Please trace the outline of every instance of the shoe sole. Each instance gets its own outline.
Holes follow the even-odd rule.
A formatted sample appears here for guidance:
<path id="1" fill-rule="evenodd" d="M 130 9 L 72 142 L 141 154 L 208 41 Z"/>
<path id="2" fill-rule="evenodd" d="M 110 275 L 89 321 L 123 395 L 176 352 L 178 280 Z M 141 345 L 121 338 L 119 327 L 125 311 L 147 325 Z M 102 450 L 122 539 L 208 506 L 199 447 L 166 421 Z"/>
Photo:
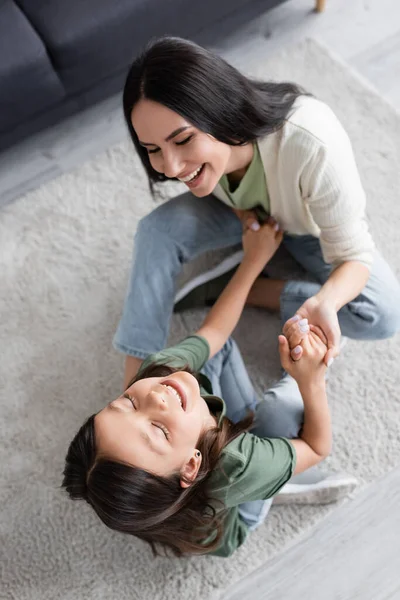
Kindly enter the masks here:
<path id="1" fill-rule="evenodd" d="M 280 505 L 298 504 L 302 505 L 323 504 L 329 504 L 340 500 L 350 494 L 357 487 L 358 483 L 355 479 L 342 480 L 342 479 L 337 481 L 331 480 L 323 481 L 313 485 L 307 484 L 286 484 L 283 489 L 278 495 L 274 497 L 274 505 Z"/>
<path id="2" fill-rule="evenodd" d="M 176 294 L 174 302 L 175 304 L 179 302 L 193 290 L 199 286 L 212 280 L 217 278 L 231 270 L 241 262 L 243 257 L 243 251 L 239 250 L 226 258 L 214 268 L 200 274 L 185 284 Z"/>

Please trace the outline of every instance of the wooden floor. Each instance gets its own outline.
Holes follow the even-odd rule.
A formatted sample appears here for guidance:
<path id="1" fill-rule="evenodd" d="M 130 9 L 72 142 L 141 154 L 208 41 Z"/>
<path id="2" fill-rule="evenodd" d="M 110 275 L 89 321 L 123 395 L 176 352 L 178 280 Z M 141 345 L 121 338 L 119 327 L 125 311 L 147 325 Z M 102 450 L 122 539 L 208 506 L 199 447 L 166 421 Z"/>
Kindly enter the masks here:
<path id="1" fill-rule="evenodd" d="M 400 507 L 399 502 L 400 480 L 400 467 L 382 479 L 377 481 L 356 497 L 336 510 L 301 541 L 242 580 L 221 596 L 218 600 L 400 600 Z"/>
<path id="2" fill-rule="evenodd" d="M 398 498 L 400 490 L 400 468 L 372 485 L 362 494 L 336 511 L 301 542 L 248 577 L 223 596 L 223 600 L 304 600 L 400 600 L 400 508 Z M 290 0 L 234 33 L 217 48 L 232 64 L 244 64 L 246 56 L 261 53 L 267 55 L 306 37 L 314 37 L 338 54 L 376 87 L 400 111 L 400 0 L 326 0 L 326 11 L 320 15 L 313 12 L 314 0 Z M 115 143 L 127 137 L 122 117 L 119 97 L 114 97 L 69 120 L 23 143 L 0 156 L 0 205 L 13 201 L 23 194 L 63 172 L 73 169 Z"/>
<path id="3" fill-rule="evenodd" d="M 314 12 L 315 0 L 290 0 L 232 34 L 218 48 L 222 55 L 234 64 L 245 64 L 246 54 L 254 56 L 254 53 L 268 55 L 306 37 L 314 37 L 333 50 L 369 80 L 392 104 L 400 109 L 400 0 L 326 0 L 326 11 L 319 14 Z M 63 172 L 71 170 L 127 136 L 122 119 L 120 97 L 114 97 L 27 141 L 0 155 L 0 205 L 5 204 Z"/>

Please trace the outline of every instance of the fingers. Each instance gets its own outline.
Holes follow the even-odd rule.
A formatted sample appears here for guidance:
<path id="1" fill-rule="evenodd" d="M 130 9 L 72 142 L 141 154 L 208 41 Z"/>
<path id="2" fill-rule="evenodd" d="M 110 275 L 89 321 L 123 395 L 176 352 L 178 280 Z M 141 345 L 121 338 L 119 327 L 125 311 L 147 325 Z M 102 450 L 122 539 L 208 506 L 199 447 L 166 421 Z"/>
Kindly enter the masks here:
<path id="1" fill-rule="evenodd" d="M 277 234 L 279 234 L 280 241 L 283 237 L 283 231 L 277 222 L 273 217 L 269 216 L 266 222 L 262 225 L 260 224 L 254 211 L 243 211 L 242 219 L 243 228 L 245 232 L 248 228 L 254 231 L 258 231 L 262 227 L 268 226 Z"/>
<path id="2" fill-rule="evenodd" d="M 281 364 L 283 368 L 283 369 L 288 370 L 290 367 L 291 360 L 289 347 L 287 339 L 283 335 L 279 335 L 278 337 L 279 345 L 279 351 Z"/>
<path id="3" fill-rule="evenodd" d="M 283 335 L 285 335 L 286 336 L 291 326 L 295 323 L 301 320 L 302 317 L 298 314 L 295 315 L 287 320 L 283 327 Z"/>
<path id="4" fill-rule="evenodd" d="M 244 231 L 248 230 L 246 229 L 251 229 L 252 231 L 256 231 L 260 230 L 261 227 L 257 219 L 253 218 L 248 218 L 245 223 L 244 226 Z"/>
<path id="5" fill-rule="evenodd" d="M 310 330 L 307 319 L 301 319 L 297 321 L 285 329 L 287 330 L 283 332 L 288 341 L 290 349 L 293 349 L 297 346 L 307 337 Z"/>
<path id="6" fill-rule="evenodd" d="M 303 354 L 303 349 L 301 345 L 298 345 L 290 351 L 290 355 L 293 361 L 299 361 Z"/>
<path id="7" fill-rule="evenodd" d="M 316 334 L 319 339 L 326 345 L 328 345 L 328 341 L 326 336 L 320 327 L 310 324 L 309 326 L 311 331 Z"/>

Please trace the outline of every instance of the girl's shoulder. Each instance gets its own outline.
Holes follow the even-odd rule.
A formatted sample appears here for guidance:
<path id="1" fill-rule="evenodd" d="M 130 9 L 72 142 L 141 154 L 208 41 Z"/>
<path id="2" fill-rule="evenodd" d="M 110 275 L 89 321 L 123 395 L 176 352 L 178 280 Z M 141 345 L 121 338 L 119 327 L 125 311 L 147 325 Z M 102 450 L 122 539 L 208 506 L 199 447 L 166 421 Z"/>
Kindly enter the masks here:
<path id="1" fill-rule="evenodd" d="M 276 489 L 277 482 L 284 482 L 289 479 L 295 468 L 296 457 L 295 450 L 290 441 L 284 438 L 272 438 L 260 437 L 248 432 L 240 434 L 224 447 L 219 462 L 210 479 L 211 494 L 219 499 L 223 499 L 227 506 L 233 506 L 241 502 L 267 496 Z M 247 496 L 243 501 L 243 494 Z"/>

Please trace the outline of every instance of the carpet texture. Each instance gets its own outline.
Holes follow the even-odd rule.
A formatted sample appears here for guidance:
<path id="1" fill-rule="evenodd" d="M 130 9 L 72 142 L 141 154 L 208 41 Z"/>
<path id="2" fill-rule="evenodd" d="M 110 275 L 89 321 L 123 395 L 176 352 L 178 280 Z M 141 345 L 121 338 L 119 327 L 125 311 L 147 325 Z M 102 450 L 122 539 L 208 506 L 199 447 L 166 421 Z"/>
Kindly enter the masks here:
<path id="1" fill-rule="evenodd" d="M 111 599 L 172 600 L 216 598 L 228 586 L 292 544 L 335 507 L 275 507 L 266 522 L 230 560 L 207 557 L 184 559 L 153 558 L 149 548 L 140 541 L 107 530 L 85 504 L 71 502 L 59 488 L 65 452 L 72 437 L 85 418 L 120 393 L 123 360 L 110 345 L 121 311 L 131 259 L 132 238 L 139 219 L 155 206 L 148 192 L 146 180 L 132 147 L 124 142 L 72 172 L 47 184 L 0 211 L 1 417 L 1 598 L 24 600 Z M 368 199 L 368 214 L 377 244 L 400 277 L 400 116 L 367 84 L 316 42 L 306 41 L 275 56 L 258 56 L 240 68 L 259 78 L 297 81 L 331 106 L 350 134 Z M 399 463 L 400 338 L 374 343 L 349 342 L 332 370 L 329 386 L 334 432 L 334 447 L 328 466 L 357 474 L 363 487 Z M 256 384 L 260 389 L 279 377 L 276 337 L 279 329 L 279 319 L 261 311 L 247 310 L 235 334 Z M 200 322 L 202 311 L 173 318 L 172 339 L 176 340 Z M 183 188 L 169 185 L 165 190 L 166 197 Z"/>

